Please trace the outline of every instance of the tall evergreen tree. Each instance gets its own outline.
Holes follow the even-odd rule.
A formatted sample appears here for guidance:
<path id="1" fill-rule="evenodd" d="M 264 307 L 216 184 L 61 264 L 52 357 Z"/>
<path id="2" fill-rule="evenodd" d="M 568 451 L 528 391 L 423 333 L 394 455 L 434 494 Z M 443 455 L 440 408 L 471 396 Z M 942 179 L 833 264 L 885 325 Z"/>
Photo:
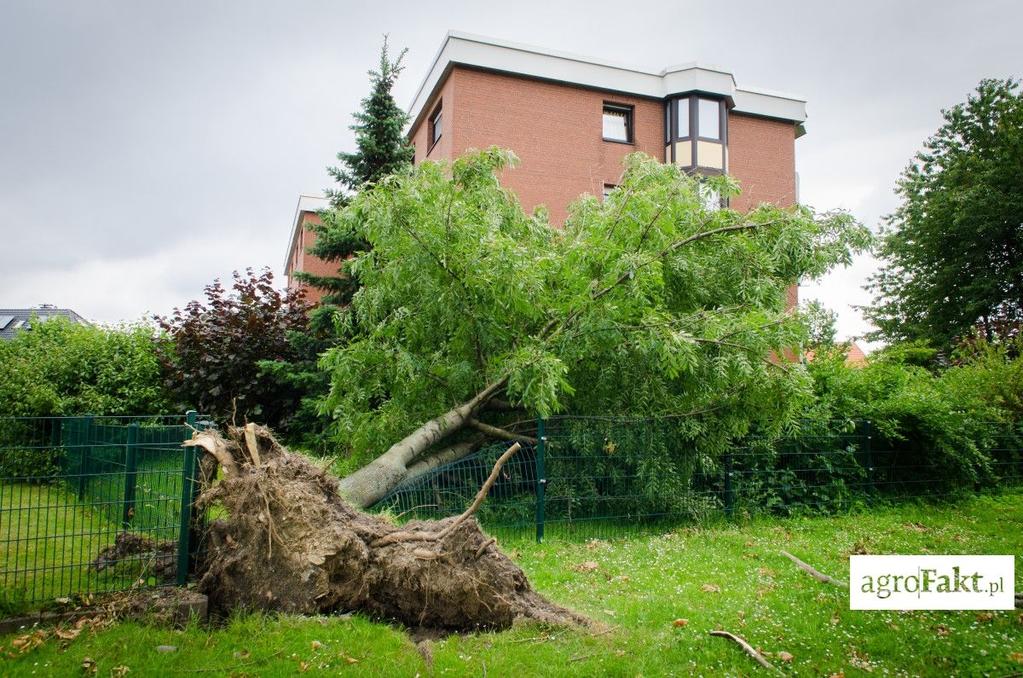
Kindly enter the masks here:
<path id="1" fill-rule="evenodd" d="M 1023 97 L 1018 80 L 983 80 L 967 101 L 943 112 L 944 124 L 927 142 L 902 175 L 896 190 L 903 202 L 886 220 L 880 243 L 881 269 L 868 286 L 877 294 L 877 301 L 866 313 L 879 329 L 872 337 L 891 341 L 922 340 L 942 349 L 976 329 L 989 338 L 1014 334 L 1023 320 Z"/>
<path id="2" fill-rule="evenodd" d="M 292 360 L 264 361 L 260 366 L 282 383 L 287 384 L 304 394 L 294 416 L 288 442 L 311 451 L 324 451 L 329 448 L 330 416 L 322 411 L 320 404 L 329 389 L 329 375 L 316 366 L 320 353 L 351 340 L 354 325 L 347 310 L 359 285 L 356 273 L 346 269 L 346 263 L 357 253 L 371 248 L 363 235 L 361 224 L 340 218 L 341 210 L 362 188 L 411 165 L 415 147 L 405 138 L 404 131 L 409 117 L 394 101 L 391 91 L 403 68 L 404 48 L 392 61 L 385 36 L 378 69 L 369 72 L 372 89 L 354 115 L 356 122 L 350 127 L 355 133 L 356 151 L 338 153 L 339 166 L 327 168 L 337 187 L 326 191 L 332 207 L 321 213 L 321 224 L 314 227 L 318 239 L 308 252 L 319 258 L 337 264 L 337 275 L 319 276 L 302 271 L 296 274 L 300 280 L 325 292 L 320 305 L 310 313 L 309 333 L 291 338 L 302 357 Z"/>
<path id="3" fill-rule="evenodd" d="M 339 166 L 328 167 L 328 172 L 336 181 L 338 187 L 326 191 L 333 208 L 321 214 L 322 224 L 316 226 L 317 240 L 308 252 L 321 259 L 339 264 L 338 274 L 333 276 L 319 276 L 304 272 L 298 272 L 299 279 L 325 292 L 320 308 L 314 312 L 313 327 L 325 332 L 334 322 L 336 313 L 349 304 L 358 286 L 358 280 L 351 271 L 343 270 L 344 262 L 357 252 L 366 250 L 369 246 L 362 234 L 348 222 L 342 223 L 337 213 L 362 187 L 411 165 L 415 148 L 403 133 L 409 117 L 393 100 L 392 89 L 403 68 L 402 61 L 408 49 L 402 49 L 395 60 L 390 58 L 388 40 L 385 35 L 378 69 L 370 71 L 371 91 L 361 102 L 361 109 L 354 114 L 356 122 L 350 127 L 355 133 L 356 151 L 338 153 Z"/>

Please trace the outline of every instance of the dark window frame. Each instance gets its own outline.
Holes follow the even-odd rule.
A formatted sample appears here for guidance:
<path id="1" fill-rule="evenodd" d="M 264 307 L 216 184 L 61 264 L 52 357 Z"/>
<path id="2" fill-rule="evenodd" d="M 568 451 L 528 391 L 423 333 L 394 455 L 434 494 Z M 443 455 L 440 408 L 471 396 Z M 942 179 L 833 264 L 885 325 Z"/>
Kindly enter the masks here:
<path id="1" fill-rule="evenodd" d="M 609 193 L 618 187 L 620 185 L 607 182 L 604 182 L 602 189 L 602 201 L 606 200 L 609 196 Z"/>
<path id="2" fill-rule="evenodd" d="M 633 105 L 620 103 L 611 101 L 604 101 L 602 107 L 602 140 L 606 142 L 633 145 L 635 144 L 635 108 Z M 625 113 L 626 127 L 626 140 L 611 138 L 603 136 L 603 116 L 609 109 L 619 113 Z"/>
<path id="3" fill-rule="evenodd" d="M 673 97 L 667 101 L 667 117 L 666 121 L 670 128 L 666 130 L 666 136 L 672 162 L 677 163 L 675 143 L 686 141 L 692 142 L 691 147 L 692 159 L 681 167 L 696 168 L 697 141 L 703 141 L 718 144 L 725 148 L 728 143 L 727 105 L 723 98 L 707 95 L 696 90 L 685 94 Z M 718 103 L 719 138 L 712 138 L 701 135 L 699 127 L 699 103 L 702 99 Z M 678 111 L 681 105 L 686 106 L 689 114 L 689 128 L 687 136 L 680 136 L 678 126 Z M 702 172 L 717 174 L 725 172 L 710 168 L 700 168 Z"/>
<path id="4" fill-rule="evenodd" d="M 679 141 L 688 141 L 693 139 L 693 132 L 694 128 L 693 117 L 693 102 L 696 97 L 692 95 L 688 95 L 684 97 L 676 97 L 671 100 L 671 105 L 672 143 Z M 678 123 L 678 112 L 683 101 L 688 113 L 688 131 L 685 136 L 681 136 Z"/>
<path id="5" fill-rule="evenodd" d="M 694 138 L 697 140 L 707 141 L 717 143 L 726 144 L 726 136 L 727 132 L 724 100 L 703 96 L 697 95 L 689 98 L 693 103 L 690 109 L 691 120 L 690 121 L 691 129 L 693 125 L 692 118 L 694 112 L 696 115 L 696 128 L 697 134 Z M 718 138 L 707 137 L 700 134 L 699 113 L 699 103 L 702 101 L 714 102 L 717 106 L 718 114 Z"/>
<path id="6" fill-rule="evenodd" d="M 427 155 L 430 152 L 443 136 L 443 112 L 442 103 L 438 103 L 428 120 L 428 142 Z M 440 125 L 437 124 L 439 119 Z"/>

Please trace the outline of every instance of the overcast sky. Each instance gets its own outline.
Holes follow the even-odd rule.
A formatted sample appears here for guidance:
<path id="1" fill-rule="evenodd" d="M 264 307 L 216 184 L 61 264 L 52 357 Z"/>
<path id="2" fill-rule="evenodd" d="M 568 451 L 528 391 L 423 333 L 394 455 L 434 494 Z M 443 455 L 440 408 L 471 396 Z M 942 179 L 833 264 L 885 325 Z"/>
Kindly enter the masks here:
<path id="1" fill-rule="evenodd" d="M 236 269 L 269 265 L 280 276 L 298 194 L 319 194 L 330 184 L 324 169 L 339 150 L 352 150 L 351 115 L 368 89 L 366 71 L 376 64 L 382 34 L 409 51 L 395 97 L 407 107 L 448 29 L 462 30 L 653 69 L 695 60 L 731 68 L 739 84 L 796 93 L 808 98 L 808 134 L 796 142 L 802 201 L 820 209 L 845 207 L 871 227 L 896 204 L 892 189 L 902 167 L 940 123 L 939 110 L 963 100 L 982 77 L 1023 76 L 1023 4 L 1017 0 L 957 2 L 609 2 L 377 2 L 201 2 L 0 0 L 0 308 L 53 303 L 104 323 L 137 319 L 149 313 L 165 313 L 200 295 L 203 285 Z M 801 289 L 802 298 L 816 297 L 840 313 L 839 336 L 857 335 L 867 328 L 852 306 L 870 301 L 861 285 L 877 263 L 865 256 L 852 267 Z"/>

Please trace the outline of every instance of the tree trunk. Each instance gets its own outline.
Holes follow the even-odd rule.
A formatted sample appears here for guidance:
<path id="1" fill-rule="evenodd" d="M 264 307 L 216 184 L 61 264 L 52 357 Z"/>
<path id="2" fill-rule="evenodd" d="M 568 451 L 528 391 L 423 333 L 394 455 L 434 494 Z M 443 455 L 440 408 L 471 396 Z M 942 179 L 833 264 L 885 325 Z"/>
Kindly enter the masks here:
<path id="1" fill-rule="evenodd" d="M 341 480 L 340 488 L 343 496 L 351 503 L 360 508 L 366 508 L 378 501 L 400 483 L 409 478 L 410 465 L 427 450 L 454 432 L 464 427 L 473 414 L 503 388 L 507 381 L 507 377 L 503 377 L 488 386 L 468 401 L 431 420 L 400 441 L 391 446 L 386 452 L 355 472 Z"/>
<path id="2" fill-rule="evenodd" d="M 442 439 L 466 426 L 478 410 L 489 404 L 507 383 L 510 376 L 506 373 L 466 402 L 425 423 L 364 467 L 341 480 L 341 492 L 355 507 L 368 508 L 385 496 L 396 486 L 410 477 L 410 465 L 417 461 L 429 462 L 421 456 Z M 634 279 L 636 270 L 662 260 L 670 254 L 682 248 L 705 239 L 723 235 L 769 228 L 779 223 L 778 219 L 762 223 L 747 222 L 701 231 L 678 240 L 623 273 L 612 282 L 590 295 L 589 302 L 596 301 Z M 533 337 L 548 340 L 568 328 L 577 320 L 583 308 L 576 308 L 561 318 L 552 318 Z M 437 451 L 450 461 L 453 448 Z M 499 401 L 495 404 L 495 410 L 511 407 L 510 403 Z M 522 436 L 506 435 L 498 437 L 522 440 Z M 490 426 L 492 434 L 499 429 Z M 442 269 L 451 274 L 439 261 Z M 421 471 L 428 467 L 416 466 Z"/>

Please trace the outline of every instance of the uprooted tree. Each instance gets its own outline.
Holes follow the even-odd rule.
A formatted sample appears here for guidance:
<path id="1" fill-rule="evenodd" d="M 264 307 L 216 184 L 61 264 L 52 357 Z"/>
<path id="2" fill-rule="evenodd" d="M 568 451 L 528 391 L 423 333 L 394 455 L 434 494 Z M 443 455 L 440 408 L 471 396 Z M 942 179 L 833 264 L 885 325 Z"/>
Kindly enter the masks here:
<path id="1" fill-rule="evenodd" d="M 446 164 L 425 163 L 387 178 L 356 196 L 336 216 L 373 247 L 345 264 L 363 283 L 348 315 L 360 328 L 354 341 L 326 352 L 321 363 L 332 375 L 331 409 L 352 452 L 346 463 L 358 468 L 343 478 L 281 448 L 268 431 L 252 424 L 228 430 L 228 437 L 198 432 L 190 443 L 206 450 L 200 508 L 219 504 L 223 516 L 207 527 L 199 583 L 217 609 L 264 608 L 304 613 L 355 610 L 412 625 L 454 629 L 505 628 L 518 616 L 552 622 L 584 621 L 533 592 L 524 574 L 480 529 L 473 516 L 517 444 L 512 443 L 463 515 L 436 521 L 413 521 L 401 526 L 358 510 L 374 503 L 402 481 L 471 452 L 486 440 L 522 438 L 513 421 L 556 412 L 682 414 L 694 446 L 711 454 L 753 427 L 782 428 L 810 389 L 803 367 L 788 359 L 809 335 L 807 317 L 786 305 L 786 291 L 796 280 L 821 274 L 866 246 L 870 234 L 844 213 L 817 215 L 805 208 L 760 207 L 746 214 L 704 206 L 707 187 L 726 197 L 738 190 L 727 176 L 702 180 L 638 154 L 629 157 L 622 183 L 604 202 L 584 196 L 562 228 L 552 228 L 542 210 L 528 216 L 497 179 L 514 161 L 509 152 L 492 148 Z"/>
<path id="2" fill-rule="evenodd" d="M 809 385 L 803 367 L 786 359 L 806 341 L 810 324 L 803 313 L 786 305 L 787 289 L 801 279 L 817 277 L 869 245 L 870 233 L 845 212 L 818 214 L 805 207 L 781 208 L 764 204 L 745 214 L 707 204 L 708 189 L 726 199 L 739 191 L 728 176 L 699 178 L 640 154 L 629 156 L 621 183 L 604 201 L 587 195 L 574 204 L 562 229 L 551 226 L 543 209 L 528 215 L 498 180 L 516 162 L 512 153 L 494 148 L 447 163 L 425 163 L 382 180 L 358 195 L 335 217 L 334 228 L 356 232 L 373 247 L 345 263 L 364 285 L 353 300 L 351 316 L 361 329 L 352 342 L 327 351 L 320 365 L 331 373 L 332 390 L 326 403 L 350 452 L 340 490 L 355 506 L 369 507 L 401 482 L 470 453 L 487 440 L 517 438 L 513 421 L 565 411 L 580 414 L 682 415 L 695 447 L 714 454 L 752 427 L 776 431 L 792 418 Z"/>
<path id="3" fill-rule="evenodd" d="M 585 619 L 546 600 L 532 589 L 523 572 L 480 529 L 473 515 L 497 477 L 503 463 L 518 450 L 514 443 L 500 459 L 475 500 L 461 515 L 439 521 L 413 521 L 399 527 L 387 519 L 358 511 L 340 496 L 338 477 L 307 459 L 283 449 L 266 429 L 250 423 L 243 428 L 230 428 L 226 438 L 215 432 L 199 432 L 186 444 L 204 448 L 203 489 L 198 500 L 198 507 L 222 506 L 224 516 L 208 525 L 199 572 L 199 586 L 216 610 L 268 609 L 307 614 L 357 609 L 377 618 L 399 621 L 409 626 L 448 629 L 507 628 L 517 617 L 552 623 L 585 623 Z M 153 549 L 152 557 L 160 563 L 159 544 L 124 544 L 136 552 Z"/>

